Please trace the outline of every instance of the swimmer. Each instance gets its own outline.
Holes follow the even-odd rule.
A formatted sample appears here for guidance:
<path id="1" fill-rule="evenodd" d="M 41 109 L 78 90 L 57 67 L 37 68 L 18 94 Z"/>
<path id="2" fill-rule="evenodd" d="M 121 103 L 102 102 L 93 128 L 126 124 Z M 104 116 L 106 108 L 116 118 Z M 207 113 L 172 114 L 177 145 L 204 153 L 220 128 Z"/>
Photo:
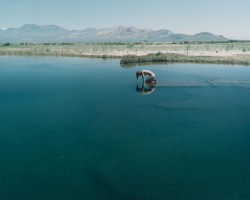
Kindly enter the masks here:
<path id="1" fill-rule="evenodd" d="M 149 75 L 150 76 L 146 79 L 146 83 L 152 83 L 154 80 L 156 84 L 157 82 L 157 81 L 155 77 L 155 74 L 152 72 L 148 70 L 140 70 L 142 71 L 138 71 L 136 72 L 136 76 L 137 80 L 141 75 L 143 79 L 143 83 L 144 81 L 144 79 L 145 75 Z"/>

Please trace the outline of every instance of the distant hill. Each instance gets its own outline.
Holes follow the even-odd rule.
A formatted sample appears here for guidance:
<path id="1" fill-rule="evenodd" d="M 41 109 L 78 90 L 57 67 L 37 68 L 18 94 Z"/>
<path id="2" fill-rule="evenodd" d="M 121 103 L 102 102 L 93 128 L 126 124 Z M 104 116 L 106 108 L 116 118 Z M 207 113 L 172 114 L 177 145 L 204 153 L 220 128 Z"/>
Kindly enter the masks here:
<path id="1" fill-rule="evenodd" d="M 228 40 L 228 39 L 221 35 L 215 35 L 211 33 L 207 32 L 201 32 L 203 33 L 199 33 L 194 35 L 176 34 L 173 34 L 168 37 L 166 37 L 164 41 L 177 41 L 175 42 L 184 41 L 224 41 Z"/>
<path id="2" fill-rule="evenodd" d="M 112 42 L 117 41 L 142 41 L 146 40 L 151 41 L 165 41 L 169 42 L 188 41 L 224 41 L 228 39 L 220 35 L 215 35 L 211 33 L 206 32 L 200 33 L 194 35 L 176 34 L 170 31 L 165 29 L 157 30 L 153 30 L 149 28 L 143 28 L 129 27 L 119 26 L 111 28 L 102 29 L 88 28 L 84 30 L 68 30 L 55 25 L 45 25 L 41 26 L 33 24 L 26 24 L 19 28 L 10 28 L 6 30 L 0 30 L 0 42 L 93 42 L 108 41 Z"/>

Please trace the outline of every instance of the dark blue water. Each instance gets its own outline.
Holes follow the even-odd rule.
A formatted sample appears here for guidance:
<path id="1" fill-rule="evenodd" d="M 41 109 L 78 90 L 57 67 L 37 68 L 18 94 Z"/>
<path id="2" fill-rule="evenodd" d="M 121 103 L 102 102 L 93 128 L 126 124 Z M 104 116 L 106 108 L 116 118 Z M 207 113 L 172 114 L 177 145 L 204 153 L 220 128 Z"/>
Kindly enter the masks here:
<path id="1" fill-rule="evenodd" d="M 152 70 L 158 79 L 223 79 L 250 80 L 250 67 L 225 65 L 180 64 L 161 64 L 121 67 L 118 60 L 108 60 L 84 58 L 49 57 L 25 57 L 3 56 L 0 59 L 0 200 L 80 200 L 84 199 L 97 200 L 126 199 L 130 200 L 145 199 L 149 200 L 170 199 L 188 199 L 192 200 L 205 199 L 250 199 L 250 88 L 237 85 L 214 87 L 156 87 L 154 92 L 148 95 L 142 95 L 136 92 L 137 83 L 141 88 L 142 80 L 136 81 L 135 72 L 142 69 Z"/>

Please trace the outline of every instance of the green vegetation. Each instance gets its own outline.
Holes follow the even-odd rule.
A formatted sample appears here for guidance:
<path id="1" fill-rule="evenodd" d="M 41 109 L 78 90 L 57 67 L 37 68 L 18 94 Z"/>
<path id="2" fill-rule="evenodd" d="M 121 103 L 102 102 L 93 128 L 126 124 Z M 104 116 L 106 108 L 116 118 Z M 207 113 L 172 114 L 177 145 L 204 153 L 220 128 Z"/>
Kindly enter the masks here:
<path id="1" fill-rule="evenodd" d="M 109 58 L 109 56 L 105 54 L 101 56 L 103 57 L 101 58 Z"/>
<path id="2" fill-rule="evenodd" d="M 12 45 L 8 42 L 6 43 L 4 43 L 3 46 L 8 46 Z"/>
<path id="3" fill-rule="evenodd" d="M 122 59 L 120 63 L 123 64 L 137 63 L 150 62 L 180 62 L 187 63 L 185 62 L 199 63 L 203 63 L 224 64 L 233 64 L 250 65 L 250 55 L 240 55 L 227 57 L 213 56 L 189 56 L 178 54 L 160 54 L 156 53 L 158 54 L 149 54 L 145 56 L 139 56 L 141 57 L 133 56 L 127 56 Z"/>

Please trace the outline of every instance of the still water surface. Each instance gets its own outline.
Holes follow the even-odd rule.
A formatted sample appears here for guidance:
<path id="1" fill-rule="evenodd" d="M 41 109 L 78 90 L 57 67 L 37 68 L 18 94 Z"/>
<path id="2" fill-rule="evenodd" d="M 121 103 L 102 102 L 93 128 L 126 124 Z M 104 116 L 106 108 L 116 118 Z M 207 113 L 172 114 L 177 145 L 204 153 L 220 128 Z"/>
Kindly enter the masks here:
<path id="1" fill-rule="evenodd" d="M 250 67 L 225 65 L 179 64 L 165 64 L 143 65 L 131 67 L 121 67 L 118 59 L 110 60 L 83 58 L 51 57 L 28 57 L 0 56 L 0 200 L 80 200 L 84 199 L 95 200 L 126 200 L 146 199 L 150 200 L 169 199 L 250 199 L 250 87 L 235 85 L 216 87 L 156 87 L 154 92 L 148 95 L 142 95 L 136 92 L 137 83 L 141 88 L 142 79 L 136 80 L 135 72 L 142 69 L 152 70 L 158 79 L 223 79 L 250 80 Z"/>

